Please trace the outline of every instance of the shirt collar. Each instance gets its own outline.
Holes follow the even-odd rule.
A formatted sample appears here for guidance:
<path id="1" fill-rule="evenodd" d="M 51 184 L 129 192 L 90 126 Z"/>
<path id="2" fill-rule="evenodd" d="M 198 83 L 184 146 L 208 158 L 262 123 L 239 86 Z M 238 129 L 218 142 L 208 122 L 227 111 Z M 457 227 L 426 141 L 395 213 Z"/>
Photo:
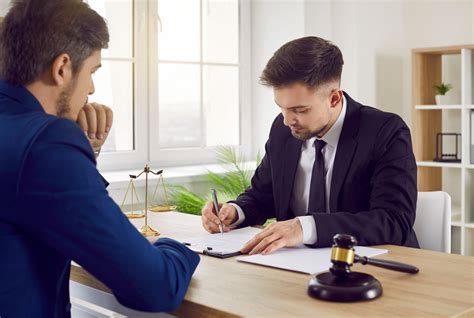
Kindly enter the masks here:
<path id="1" fill-rule="evenodd" d="M 0 96 L 2 95 L 15 100 L 23 106 L 31 110 L 45 112 L 43 108 L 35 96 L 24 87 L 19 85 L 15 85 L 9 82 L 4 80 L 0 80 Z"/>
<path id="2" fill-rule="evenodd" d="M 322 138 L 316 138 L 324 141 L 329 145 L 335 148 L 337 146 L 338 142 L 342 129 L 344 121 L 345 115 L 346 115 L 347 103 L 346 99 L 343 95 L 342 100 L 342 108 L 337 120 L 336 121 L 333 125 Z"/>

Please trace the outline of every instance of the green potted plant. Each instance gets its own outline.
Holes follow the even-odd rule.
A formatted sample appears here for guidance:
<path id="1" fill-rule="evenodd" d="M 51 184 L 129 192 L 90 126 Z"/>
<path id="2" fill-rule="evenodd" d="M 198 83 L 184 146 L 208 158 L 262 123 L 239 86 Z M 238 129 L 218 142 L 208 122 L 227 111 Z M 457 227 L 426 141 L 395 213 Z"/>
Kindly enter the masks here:
<path id="1" fill-rule="evenodd" d="M 223 166 L 224 173 L 216 173 L 208 170 L 206 178 L 209 183 L 211 188 L 217 189 L 219 198 L 219 202 L 224 202 L 235 199 L 241 193 L 250 185 L 250 181 L 254 173 L 254 169 L 251 164 L 245 162 L 243 156 L 235 152 L 234 148 L 229 146 L 221 146 L 217 148 L 217 156 L 218 162 Z M 168 187 L 171 192 L 171 203 L 176 206 L 178 211 L 186 213 L 200 215 L 202 208 L 207 201 L 211 201 L 210 188 L 207 192 L 207 195 L 203 196 L 193 192 L 181 185 L 173 185 L 169 184 Z M 258 164 L 261 159 L 257 155 L 256 163 Z"/>
<path id="2" fill-rule="evenodd" d="M 438 85 L 434 85 L 433 88 L 435 88 L 437 94 L 435 96 L 435 100 L 437 105 L 444 105 L 449 104 L 448 100 L 448 96 L 446 96 L 446 93 L 452 88 L 451 84 L 448 84 L 442 83 Z"/>

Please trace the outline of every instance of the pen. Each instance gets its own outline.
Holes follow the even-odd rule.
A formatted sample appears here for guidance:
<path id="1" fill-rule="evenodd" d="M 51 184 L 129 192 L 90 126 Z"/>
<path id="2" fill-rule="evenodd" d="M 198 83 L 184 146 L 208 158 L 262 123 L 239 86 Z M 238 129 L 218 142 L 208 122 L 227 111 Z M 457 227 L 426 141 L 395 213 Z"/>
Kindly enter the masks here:
<path id="1" fill-rule="evenodd" d="M 212 189 L 212 195 L 213 199 L 214 207 L 216 214 L 217 217 L 219 213 L 219 207 L 217 198 L 217 194 L 215 189 Z M 219 227 L 220 233 L 223 233 L 223 224 L 221 220 L 219 218 L 220 225 L 219 223 Z"/>

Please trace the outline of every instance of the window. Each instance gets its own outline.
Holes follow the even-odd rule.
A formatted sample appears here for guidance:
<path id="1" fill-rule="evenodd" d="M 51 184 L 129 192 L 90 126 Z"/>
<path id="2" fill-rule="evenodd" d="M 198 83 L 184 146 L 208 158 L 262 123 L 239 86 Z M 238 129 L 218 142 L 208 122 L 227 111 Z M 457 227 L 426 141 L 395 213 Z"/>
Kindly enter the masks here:
<path id="1" fill-rule="evenodd" d="M 111 106 L 114 111 L 114 126 L 102 151 L 98 167 L 104 170 L 123 169 L 143 166 L 147 161 L 156 167 L 173 165 L 205 163 L 213 161 L 215 147 L 221 145 L 232 145 L 247 153 L 249 142 L 249 59 L 248 30 L 249 10 L 247 1 L 231 0 L 158 0 L 148 1 L 114 0 L 88 0 L 89 5 L 107 20 L 111 37 L 108 49 L 102 52 L 102 67 L 96 74 L 94 79 L 96 91 L 90 100 Z"/>

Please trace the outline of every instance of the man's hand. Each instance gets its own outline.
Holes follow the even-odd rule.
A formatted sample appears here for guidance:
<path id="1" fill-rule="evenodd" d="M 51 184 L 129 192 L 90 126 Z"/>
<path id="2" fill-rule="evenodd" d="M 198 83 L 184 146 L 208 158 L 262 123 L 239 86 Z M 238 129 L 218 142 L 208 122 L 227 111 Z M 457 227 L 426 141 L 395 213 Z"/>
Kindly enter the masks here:
<path id="1" fill-rule="evenodd" d="M 77 122 L 81 128 L 86 134 L 91 144 L 94 151 L 99 151 L 103 144 L 104 144 L 112 126 L 113 120 L 113 113 L 111 109 L 107 106 L 95 103 L 87 103 L 81 110 L 79 114 Z"/>
<path id="2" fill-rule="evenodd" d="M 272 224 L 265 229 L 244 245 L 240 251 L 244 254 L 256 254 L 260 253 L 265 255 L 284 247 L 290 247 L 298 245 L 303 242 L 303 236 L 301 224 L 298 218 L 295 218 L 290 220 L 277 222 Z"/>
<path id="3" fill-rule="evenodd" d="M 235 207 L 229 204 L 219 204 L 219 208 L 220 210 L 219 214 L 219 218 L 215 215 L 214 207 L 212 202 L 208 202 L 202 210 L 202 224 L 205 230 L 211 233 L 216 233 L 220 232 L 219 227 L 219 219 L 222 221 L 224 225 L 223 228 L 224 232 L 230 231 L 230 225 L 237 221 L 238 215 Z"/>

